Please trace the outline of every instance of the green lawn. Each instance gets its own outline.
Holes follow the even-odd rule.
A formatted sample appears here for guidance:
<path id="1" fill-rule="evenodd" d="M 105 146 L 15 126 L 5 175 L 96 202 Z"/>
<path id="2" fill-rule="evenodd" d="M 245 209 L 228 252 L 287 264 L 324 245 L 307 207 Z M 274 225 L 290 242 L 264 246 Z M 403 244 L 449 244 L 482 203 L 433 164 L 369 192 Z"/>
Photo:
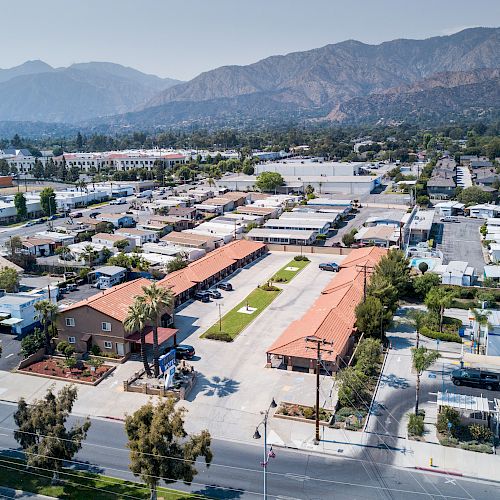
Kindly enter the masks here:
<path id="1" fill-rule="evenodd" d="M 293 260 L 284 266 L 273 276 L 272 281 L 284 283 L 288 283 L 290 281 L 304 268 L 311 262 L 309 261 L 297 261 Z M 287 267 L 294 267 L 298 269 L 296 271 L 286 270 Z"/>
<path id="2" fill-rule="evenodd" d="M 8 457 L 0 457 L 0 482 L 2 486 L 34 493 L 63 499 L 80 500 L 86 500 L 90 498 L 94 500 L 108 500 L 133 498 L 150 499 L 149 489 L 142 484 L 85 472 L 71 470 L 61 474 L 60 478 L 66 484 L 55 486 L 51 485 L 51 473 L 40 469 L 26 470 L 24 461 Z M 165 488 L 158 488 L 158 499 L 173 500 L 201 498 L 200 496 L 196 496 Z"/>
<path id="3" fill-rule="evenodd" d="M 262 312 L 265 308 L 269 306 L 272 302 L 279 294 L 282 290 L 272 291 L 267 291 L 257 288 L 250 293 L 246 298 L 230 311 L 222 317 L 222 328 L 220 330 L 219 321 L 207 330 L 201 337 L 205 337 L 209 334 L 216 334 L 221 331 L 230 336 L 232 340 Z M 257 309 L 251 314 L 246 314 L 238 311 L 247 305 Z"/>

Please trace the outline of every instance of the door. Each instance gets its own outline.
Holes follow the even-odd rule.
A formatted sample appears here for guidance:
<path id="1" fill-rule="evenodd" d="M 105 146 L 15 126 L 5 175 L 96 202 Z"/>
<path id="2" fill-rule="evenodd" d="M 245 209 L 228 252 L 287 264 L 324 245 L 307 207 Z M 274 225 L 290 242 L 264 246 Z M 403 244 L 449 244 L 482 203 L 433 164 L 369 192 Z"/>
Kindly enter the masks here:
<path id="1" fill-rule="evenodd" d="M 116 350 L 118 355 L 123 356 L 124 356 L 124 344 L 122 343 L 116 343 Z"/>

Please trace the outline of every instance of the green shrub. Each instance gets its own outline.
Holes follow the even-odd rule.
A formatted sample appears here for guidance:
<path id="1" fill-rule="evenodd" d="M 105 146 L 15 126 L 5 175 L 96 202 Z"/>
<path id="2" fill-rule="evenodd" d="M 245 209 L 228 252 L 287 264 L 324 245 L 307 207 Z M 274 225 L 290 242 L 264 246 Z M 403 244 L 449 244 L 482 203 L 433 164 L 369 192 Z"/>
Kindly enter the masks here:
<path id="1" fill-rule="evenodd" d="M 71 369 L 75 367 L 77 364 L 77 360 L 73 357 L 68 357 L 65 361 L 65 365 L 69 368 Z"/>
<path id="2" fill-rule="evenodd" d="M 230 334 L 228 334 L 224 332 L 210 332 L 212 333 L 207 333 L 204 338 L 226 342 L 231 342 L 234 340 L 233 339 Z"/>
<path id="3" fill-rule="evenodd" d="M 409 435 L 414 436 L 422 436 L 424 432 L 424 417 L 421 415 L 416 415 L 412 412 L 409 416 L 407 427 Z"/>
<path id="4" fill-rule="evenodd" d="M 492 446 L 484 443 L 460 443 L 459 447 L 465 450 L 484 453 L 491 454 L 493 453 Z"/>
<path id="5" fill-rule="evenodd" d="M 491 441 L 493 434 L 489 428 L 483 425 L 479 424 L 472 424 L 468 426 L 468 430 L 472 438 L 477 441 Z"/>
<path id="6" fill-rule="evenodd" d="M 294 260 L 297 261 L 310 261 L 310 259 L 306 256 L 304 255 L 300 256 L 302 255 L 298 255 L 294 257 Z"/>
<path id="7" fill-rule="evenodd" d="M 451 434 L 453 437 L 459 431 L 460 423 L 460 416 L 459 412 L 452 408 L 445 405 L 441 410 L 441 411 L 438 415 L 436 427 L 438 431 L 443 434 L 448 434 L 448 423 L 452 423 Z"/>
<path id="8" fill-rule="evenodd" d="M 92 345 L 91 349 L 91 353 L 95 356 L 100 356 L 101 354 L 101 350 L 99 346 L 97 345 Z"/>
<path id="9" fill-rule="evenodd" d="M 281 290 L 277 287 L 272 285 L 266 284 L 264 284 L 259 287 L 261 290 L 268 291 L 277 291 Z"/>
<path id="10" fill-rule="evenodd" d="M 438 339 L 442 341 L 462 343 L 461 337 L 456 333 L 449 333 L 445 332 L 441 333 L 433 330 L 426 326 L 422 326 L 420 330 L 420 334 L 426 337 L 434 339 Z"/>
<path id="11" fill-rule="evenodd" d="M 313 419 L 315 416 L 315 408 L 309 407 L 305 407 L 302 412 L 305 419 Z"/>

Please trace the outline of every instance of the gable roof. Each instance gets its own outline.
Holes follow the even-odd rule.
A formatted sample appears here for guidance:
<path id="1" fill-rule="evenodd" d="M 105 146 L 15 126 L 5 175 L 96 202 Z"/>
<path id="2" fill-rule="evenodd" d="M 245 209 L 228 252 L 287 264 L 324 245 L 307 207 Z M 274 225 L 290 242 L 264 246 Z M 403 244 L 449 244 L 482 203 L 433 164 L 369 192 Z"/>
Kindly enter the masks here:
<path id="1" fill-rule="evenodd" d="M 311 351 L 305 337 L 317 337 L 333 343 L 330 352 L 323 352 L 323 359 L 334 362 L 338 355 L 344 355 L 348 344 L 355 327 L 355 308 L 361 302 L 364 292 L 364 274 L 358 265 L 375 265 L 387 251 L 377 247 L 366 248 L 353 250 L 342 264 L 341 269 L 325 288 L 322 293 L 302 318 L 291 323 L 287 329 L 282 333 L 268 349 L 268 353 L 272 354 L 310 359 L 315 359 L 315 353 Z"/>
<path id="2" fill-rule="evenodd" d="M 149 280 L 144 278 L 140 278 L 135 280 L 118 285 L 69 306 L 60 312 L 63 313 L 79 308 L 87 306 L 93 309 L 119 321 L 123 322 L 127 316 L 129 307 L 134 301 L 137 296 L 143 295 L 142 287 L 151 285 L 153 283 Z"/>

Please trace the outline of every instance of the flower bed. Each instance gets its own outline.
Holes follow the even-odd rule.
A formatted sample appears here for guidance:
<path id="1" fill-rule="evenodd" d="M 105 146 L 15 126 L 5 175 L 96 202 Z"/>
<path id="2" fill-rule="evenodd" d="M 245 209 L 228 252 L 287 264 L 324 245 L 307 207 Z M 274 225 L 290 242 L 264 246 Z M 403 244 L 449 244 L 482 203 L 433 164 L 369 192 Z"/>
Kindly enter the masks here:
<path id="1" fill-rule="evenodd" d="M 315 408 L 310 406 L 291 403 L 285 402 L 281 402 L 280 405 L 275 413 L 275 417 L 303 420 L 314 422 L 315 420 Z M 320 408 L 319 416 L 320 418 L 320 423 L 327 426 L 333 414 L 332 411 Z"/>
<path id="2" fill-rule="evenodd" d="M 68 380 L 74 382 L 84 383 L 96 385 L 116 367 L 104 364 L 97 368 L 93 371 L 91 366 L 82 361 L 74 368 L 68 368 L 61 358 L 46 357 L 45 359 L 35 362 L 28 366 L 18 370 L 18 371 L 29 374 L 62 380 Z"/>

